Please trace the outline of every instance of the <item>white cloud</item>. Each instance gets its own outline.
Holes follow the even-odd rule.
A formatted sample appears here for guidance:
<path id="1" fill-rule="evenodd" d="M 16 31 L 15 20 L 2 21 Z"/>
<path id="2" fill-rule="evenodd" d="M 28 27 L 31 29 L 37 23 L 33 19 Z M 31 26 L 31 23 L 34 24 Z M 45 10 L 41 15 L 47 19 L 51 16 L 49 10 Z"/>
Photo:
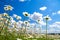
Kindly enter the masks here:
<path id="1" fill-rule="evenodd" d="M 56 12 L 58 13 L 56 14 L 60 14 L 60 10 Z"/>
<path id="2" fill-rule="evenodd" d="M 45 6 L 38 8 L 43 11 L 47 9 L 47 7 Z"/>
<path id="3" fill-rule="evenodd" d="M 50 29 L 49 28 L 48 33 L 55 33 L 55 29 Z"/>
<path id="4" fill-rule="evenodd" d="M 25 0 L 18 0 L 21 2 L 25 2 Z"/>
<path id="5" fill-rule="evenodd" d="M 59 28 L 60 30 L 60 22 L 56 22 L 51 25 L 49 25 L 49 27 L 54 28 Z"/>
<path id="6" fill-rule="evenodd" d="M 16 14 L 12 14 L 14 15 L 12 16 L 16 18 L 17 15 Z"/>
<path id="7" fill-rule="evenodd" d="M 60 30 L 59 30 L 52 28 L 53 29 L 49 29 L 48 32 L 49 33 L 60 33 Z"/>
<path id="8" fill-rule="evenodd" d="M 35 26 L 35 23 L 30 23 L 30 26 Z"/>
<path id="9" fill-rule="evenodd" d="M 48 26 L 50 28 L 48 29 L 47 30 L 47 32 L 50 33 L 60 33 L 59 30 L 60 32 L 60 22 L 56 22 Z M 42 29 L 41 31 L 42 33 L 46 33 L 46 31 L 45 29 Z"/>
<path id="10" fill-rule="evenodd" d="M 53 12 L 52 15 L 60 14 L 60 10 L 56 12 Z"/>
<path id="11" fill-rule="evenodd" d="M 53 11 L 52 15 L 56 15 L 55 11 L 54 13 Z"/>
<path id="12" fill-rule="evenodd" d="M 47 33 L 60 33 L 60 30 L 57 30 L 53 28 L 51 28 L 47 30 Z M 44 29 L 40 31 L 42 32 L 40 33 L 46 33 L 46 30 Z"/>
<path id="13" fill-rule="evenodd" d="M 46 25 L 46 24 L 43 20 L 42 22 L 41 20 L 40 25 Z"/>
<path id="14" fill-rule="evenodd" d="M 33 12 L 35 13 L 31 14 L 30 19 L 32 19 L 36 21 L 37 20 L 43 20 L 42 16 L 44 16 L 38 12 Z"/>
<path id="15" fill-rule="evenodd" d="M 32 0 L 19 0 L 21 2 L 30 1 Z"/>
<path id="16" fill-rule="evenodd" d="M 30 19 L 31 19 L 37 22 L 38 20 L 41 20 L 37 23 L 40 23 L 40 25 L 46 25 L 46 24 L 43 20 L 43 14 L 42 14 L 38 12 L 34 12 L 34 13 L 30 15 Z"/>

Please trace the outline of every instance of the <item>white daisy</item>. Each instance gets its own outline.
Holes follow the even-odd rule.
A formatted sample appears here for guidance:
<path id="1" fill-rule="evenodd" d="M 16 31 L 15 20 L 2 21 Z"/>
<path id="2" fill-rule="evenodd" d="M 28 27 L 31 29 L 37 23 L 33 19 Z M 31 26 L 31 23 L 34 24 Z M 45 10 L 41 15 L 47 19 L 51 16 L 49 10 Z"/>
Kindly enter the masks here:
<path id="1" fill-rule="evenodd" d="M 0 18 L 0 20 L 3 20 L 3 18 Z"/>
<path id="2" fill-rule="evenodd" d="M 8 14 L 6 13 L 4 13 L 3 16 L 8 16 Z"/>
<path id="3" fill-rule="evenodd" d="M 0 19 L 2 17 L 1 13 L 0 15 Z"/>
<path id="4" fill-rule="evenodd" d="M 23 40 L 18 38 L 17 38 L 17 40 Z"/>
<path id="5" fill-rule="evenodd" d="M 24 24 L 28 24 L 29 22 L 28 21 L 24 21 Z"/>
<path id="6" fill-rule="evenodd" d="M 31 15 L 27 13 L 29 12 L 23 12 L 23 14 L 24 16 L 29 17 Z"/>
<path id="7" fill-rule="evenodd" d="M 17 19 L 17 20 L 21 19 L 21 17 L 15 14 L 13 14 L 13 17 Z"/>
<path id="8" fill-rule="evenodd" d="M 20 16 L 16 16 L 17 21 L 18 20 L 22 18 Z"/>
<path id="9" fill-rule="evenodd" d="M 45 19 L 50 21 L 51 20 L 52 20 L 50 16 L 49 18 L 49 15 L 48 15 L 44 17 Z"/>
<path id="10" fill-rule="evenodd" d="M 5 5 L 4 10 L 8 11 L 9 10 L 13 10 L 13 7 L 10 5 Z"/>

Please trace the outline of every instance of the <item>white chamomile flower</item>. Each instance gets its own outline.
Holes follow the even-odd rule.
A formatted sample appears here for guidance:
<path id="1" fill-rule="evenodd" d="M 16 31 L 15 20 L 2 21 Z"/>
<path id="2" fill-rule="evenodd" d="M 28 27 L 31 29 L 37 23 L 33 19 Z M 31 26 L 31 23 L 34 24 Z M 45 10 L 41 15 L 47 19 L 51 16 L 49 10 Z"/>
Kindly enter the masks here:
<path id="1" fill-rule="evenodd" d="M 51 21 L 49 20 L 53 20 L 48 16 L 50 15 L 48 15 L 44 17 L 45 19 Z"/>
<path id="2" fill-rule="evenodd" d="M 2 18 L 2 14 L 0 14 L 0 18 Z"/>
<path id="3" fill-rule="evenodd" d="M 20 16 L 16 16 L 17 21 L 18 20 L 22 18 Z"/>
<path id="4" fill-rule="evenodd" d="M 8 8 L 6 7 L 4 7 L 4 10 L 8 10 Z"/>
<path id="5" fill-rule="evenodd" d="M 13 10 L 13 7 L 10 5 L 5 5 L 4 10 L 8 11 L 9 10 Z"/>
<path id="6" fill-rule="evenodd" d="M 28 21 L 24 21 L 24 24 L 28 24 L 29 22 Z"/>
<path id="7" fill-rule="evenodd" d="M 37 22 L 40 22 L 42 20 L 37 20 Z"/>
<path id="8" fill-rule="evenodd" d="M 23 12 L 23 15 L 27 17 L 31 15 L 27 13 L 29 12 Z"/>
<path id="9" fill-rule="evenodd" d="M 3 20 L 3 18 L 0 18 L 0 20 Z"/>
<path id="10" fill-rule="evenodd" d="M 17 20 L 21 19 L 21 17 L 15 14 L 13 14 L 13 17 L 17 19 Z"/>
<path id="11" fill-rule="evenodd" d="M 6 13 L 4 13 L 3 16 L 8 16 L 8 14 Z"/>

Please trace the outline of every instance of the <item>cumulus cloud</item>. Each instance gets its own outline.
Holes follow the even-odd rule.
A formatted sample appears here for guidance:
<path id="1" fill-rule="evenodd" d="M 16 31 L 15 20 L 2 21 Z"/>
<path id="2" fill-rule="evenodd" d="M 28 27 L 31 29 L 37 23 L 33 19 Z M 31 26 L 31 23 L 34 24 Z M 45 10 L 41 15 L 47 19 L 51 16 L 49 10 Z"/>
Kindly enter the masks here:
<path id="1" fill-rule="evenodd" d="M 51 30 L 51 27 L 48 31 L 47 29 L 47 33 L 60 33 L 60 30 L 57 30 L 53 28 Z M 46 33 L 46 30 L 44 29 L 40 31 L 42 32 L 40 33 Z"/>
<path id="2" fill-rule="evenodd" d="M 37 22 L 41 25 L 46 25 L 46 24 L 43 20 L 43 14 L 42 14 L 38 12 L 33 12 L 35 13 L 31 14 L 29 18 L 32 20 L 36 21 L 36 23 L 39 19 L 41 21 Z"/>
<path id="3" fill-rule="evenodd" d="M 50 27 L 55 28 L 60 28 L 60 22 L 56 22 L 51 25 L 50 26 Z"/>
<path id="4" fill-rule="evenodd" d="M 46 24 L 43 20 L 42 22 L 41 20 L 40 25 L 46 25 Z"/>
<path id="5" fill-rule="evenodd" d="M 59 30 L 60 32 L 60 22 L 54 22 L 53 24 L 49 25 L 50 29 L 47 31 L 50 33 L 60 33 Z"/>
<path id="6" fill-rule="evenodd" d="M 60 30 L 59 30 L 52 28 L 53 29 L 49 29 L 48 32 L 49 33 L 60 33 Z"/>
<path id="7" fill-rule="evenodd" d="M 60 33 L 59 30 L 60 32 L 60 22 L 56 22 L 48 26 L 47 33 Z M 46 29 L 42 29 L 41 32 L 42 33 L 46 33 Z"/>
<path id="8" fill-rule="evenodd" d="M 35 13 L 31 14 L 30 19 L 32 19 L 36 21 L 37 20 L 43 20 L 42 16 L 44 16 L 42 14 L 38 12 L 33 12 Z"/>
<path id="9" fill-rule="evenodd" d="M 45 6 L 38 8 L 43 11 L 47 9 L 47 7 Z"/>

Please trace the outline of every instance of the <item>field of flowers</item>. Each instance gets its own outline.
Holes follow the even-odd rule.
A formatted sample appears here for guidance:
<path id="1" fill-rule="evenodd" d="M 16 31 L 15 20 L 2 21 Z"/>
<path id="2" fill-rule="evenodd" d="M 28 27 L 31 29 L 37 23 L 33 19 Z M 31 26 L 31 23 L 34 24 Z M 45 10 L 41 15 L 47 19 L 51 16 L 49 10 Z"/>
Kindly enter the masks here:
<path id="1" fill-rule="evenodd" d="M 32 31 L 27 32 L 27 27 L 33 26 L 35 25 L 30 25 L 29 22 L 31 20 L 25 21 L 27 20 L 22 21 L 24 22 L 20 21 L 21 19 L 22 18 L 14 14 L 13 17 L 17 19 L 15 20 L 19 21 L 17 22 L 7 13 L 3 13 L 1 14 L 0 15 L 0 40 L 54 40 L 56 38 L 53 38 L 47 35 L 47 22 L 49 19 L 49 17 L 47 16 L 45 17 L 46 21 L 46 36 L 45 34 L 43 35 L 37 33 L 37 34 L 32 32 Z M 6 11 L 10 11 L 14 8 L 13 7 L 12 8 L 9 4 L 8 6 L 5 6 L 4 9 Z M 26 12 L 25 12 L 22 14 L 26 17 L 30 16 L 28 15 L 31 15 Z M 37 22 L 39 23 L 40 21 L 38 18 Z"/>
<path id="2" fill-rule="evenodd" d="M 29 26 L 27 25 L 29 22 L 28 21 L 25 21 L 23 24 L 26 24 L 24 25 L 25 26 L 25 28 L 23 27 L 22 28 L 19 28 L 17 27 L 17 23 L 16 22 L 11 23 L 12 18 L 7 13 L 0 14 L 0 40 L 20 40 L 21 38 L 22 40 L 33 40 L 34 39 L 34 40 L 45 40 L 46 38 L 42 37 L 42 38 L 38 37 L 36 38 L 37 35 L 36 34 L 33 34 L 31 33 L 30 34 L 26 32 L 28 30 L 26 30 L 26 26 Z M 17 16 L 18 21 L 20 18 Z M 27 14 L 24 15 L 29 16 Z M 20 22 L 19 23 L 20 23 Z M 13 25 L 12 24 L 13 24 Z M 25 25 L 26 25 L 26 26 Z M 13 27 L 12 27 L 13 26 Z"/>

